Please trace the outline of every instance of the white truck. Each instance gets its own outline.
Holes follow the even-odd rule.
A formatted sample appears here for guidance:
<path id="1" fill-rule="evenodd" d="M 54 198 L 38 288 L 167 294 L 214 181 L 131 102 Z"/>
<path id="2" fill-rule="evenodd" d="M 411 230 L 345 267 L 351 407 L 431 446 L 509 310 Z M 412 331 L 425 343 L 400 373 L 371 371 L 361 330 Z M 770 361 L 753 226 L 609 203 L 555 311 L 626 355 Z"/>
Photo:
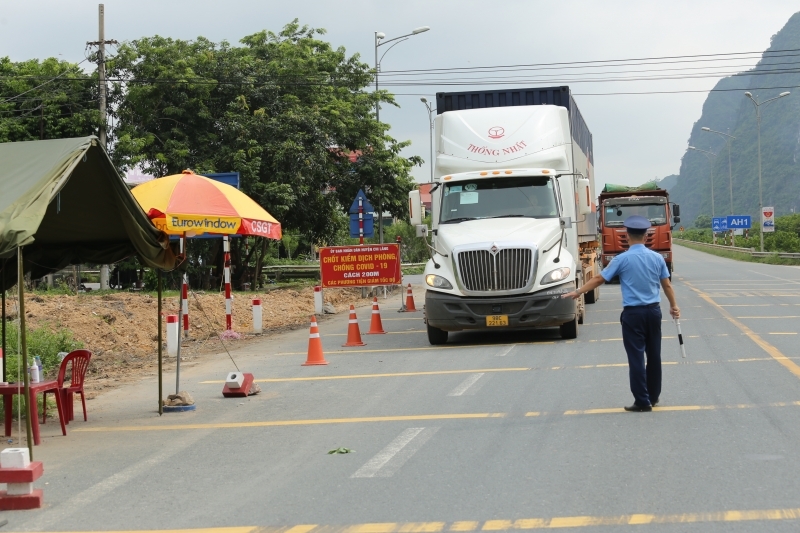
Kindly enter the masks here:
<path id="1" fill-rule="evenodd" d="M 567 87 L 543 88 L 437 94 L 437 116 L 435 120 L 435 164 L 432 200 L 431 258 L 425 267 L 425 321 L 430 344 L 446 344 L 448 332 L 472 329 L 559 327 L 562 339 L 576 338 L 585 314 L 585 303 L 593 303 L 600 297 L 597 289 L 576 301 L 559 297 L 581 285 L 597 273 L 598 244 L 593 171 L 592 137 Z M 417 227 L 418 236 L 427 237 L 428 227 L 422 225 L 422 208 L 419 189 L 409 192 L 410 219 Z"/>

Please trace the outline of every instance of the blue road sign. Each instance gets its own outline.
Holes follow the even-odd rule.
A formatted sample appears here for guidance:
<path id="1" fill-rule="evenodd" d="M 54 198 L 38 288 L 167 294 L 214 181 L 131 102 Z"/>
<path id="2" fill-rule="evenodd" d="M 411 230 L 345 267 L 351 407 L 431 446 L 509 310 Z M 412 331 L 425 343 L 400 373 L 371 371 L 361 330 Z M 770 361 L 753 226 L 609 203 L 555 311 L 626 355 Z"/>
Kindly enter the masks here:
<path id="1" fill-rule="evenodd" d="M 354 201 L 351 205 L 349 209 L 349 214 L 358 214 L 359 210 L 359 198 L 362 202 L 363 213 L 372 213 L 374 209 L 367 199 L 365 193 L 360 189 Z"/>
<path id="2" fill-rule="evenodd" d="M 715 232 L 727 231 L 728 227 L 727 226 L 727 219 L 724 217 L 713 217 L 712 220 L 712 231 Z"/>
<path id="3" fill-rule="evenodd" d="M 364 213 L 363 217 L 364 237 L 374 237 L 374 217 L 372 213 Z M 350 237 L 355 238 L 360 237 L 359 228 L 359 218 L 358 214 L 351 214 L 349 225 Z"/>
<path id="4" fill-rule="evenodd" d="M 750 229 L 752 220 L 750 215 L 728 215 L 727 218 L 727 229 Z"/>

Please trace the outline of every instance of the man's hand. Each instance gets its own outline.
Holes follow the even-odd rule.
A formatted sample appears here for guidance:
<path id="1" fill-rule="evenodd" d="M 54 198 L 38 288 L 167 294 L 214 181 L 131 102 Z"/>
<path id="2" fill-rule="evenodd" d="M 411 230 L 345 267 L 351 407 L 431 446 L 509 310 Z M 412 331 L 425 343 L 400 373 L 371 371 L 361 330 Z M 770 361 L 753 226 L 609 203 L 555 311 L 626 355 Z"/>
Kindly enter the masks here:
<path id="1" fill-rule="evenodd" d="M 680 311 L 679 307 L 675 306 L 671 306 L 673 307 L 670 307 L 670 315 L 675 319 L 679 319 L 680 317 Z"/>
<path id="2" fill-rule="evenodd" d="M 581 296 L 577 291 L 574 291 L 560 295 L 562 299 L 568 298 L 577 299 Z"/>

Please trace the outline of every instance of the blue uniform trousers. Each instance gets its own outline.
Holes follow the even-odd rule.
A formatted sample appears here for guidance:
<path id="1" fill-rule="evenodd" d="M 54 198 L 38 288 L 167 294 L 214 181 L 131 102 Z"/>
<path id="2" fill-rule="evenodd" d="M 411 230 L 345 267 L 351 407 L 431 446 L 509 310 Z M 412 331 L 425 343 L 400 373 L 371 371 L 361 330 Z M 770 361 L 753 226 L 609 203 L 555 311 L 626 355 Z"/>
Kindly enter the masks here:
<path id="1" fill-rule="evenodd" d="M 661 390 L 662 373 L 661 366 L 661 325 L 662 315 L 659 303 L 641 306 L 624 306 L 620 319 L 622 327 L 623 342 L 628 357 L 629 367 L 630 387 L 635 399 L 635 404 L 639 406 L 647 406 L 658 400 Z M 647 358 L 645 363 L 645 353 Z"/>

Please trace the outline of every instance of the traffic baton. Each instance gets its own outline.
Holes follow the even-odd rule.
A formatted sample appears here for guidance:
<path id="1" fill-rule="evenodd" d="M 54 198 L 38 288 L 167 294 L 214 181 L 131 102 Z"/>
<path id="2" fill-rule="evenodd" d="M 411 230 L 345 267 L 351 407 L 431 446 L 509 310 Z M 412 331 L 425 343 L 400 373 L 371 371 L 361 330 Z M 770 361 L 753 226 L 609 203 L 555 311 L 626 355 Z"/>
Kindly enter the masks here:
<path id="1" fill-rule="evenodd" d="M 686 353 L 685 349 L 682 335 L 681 330 L 680 323 L 679 319 L 674 319 L 674 320 L 677 330 L 679 342 L 683 358 L 686 358 Z"/>

